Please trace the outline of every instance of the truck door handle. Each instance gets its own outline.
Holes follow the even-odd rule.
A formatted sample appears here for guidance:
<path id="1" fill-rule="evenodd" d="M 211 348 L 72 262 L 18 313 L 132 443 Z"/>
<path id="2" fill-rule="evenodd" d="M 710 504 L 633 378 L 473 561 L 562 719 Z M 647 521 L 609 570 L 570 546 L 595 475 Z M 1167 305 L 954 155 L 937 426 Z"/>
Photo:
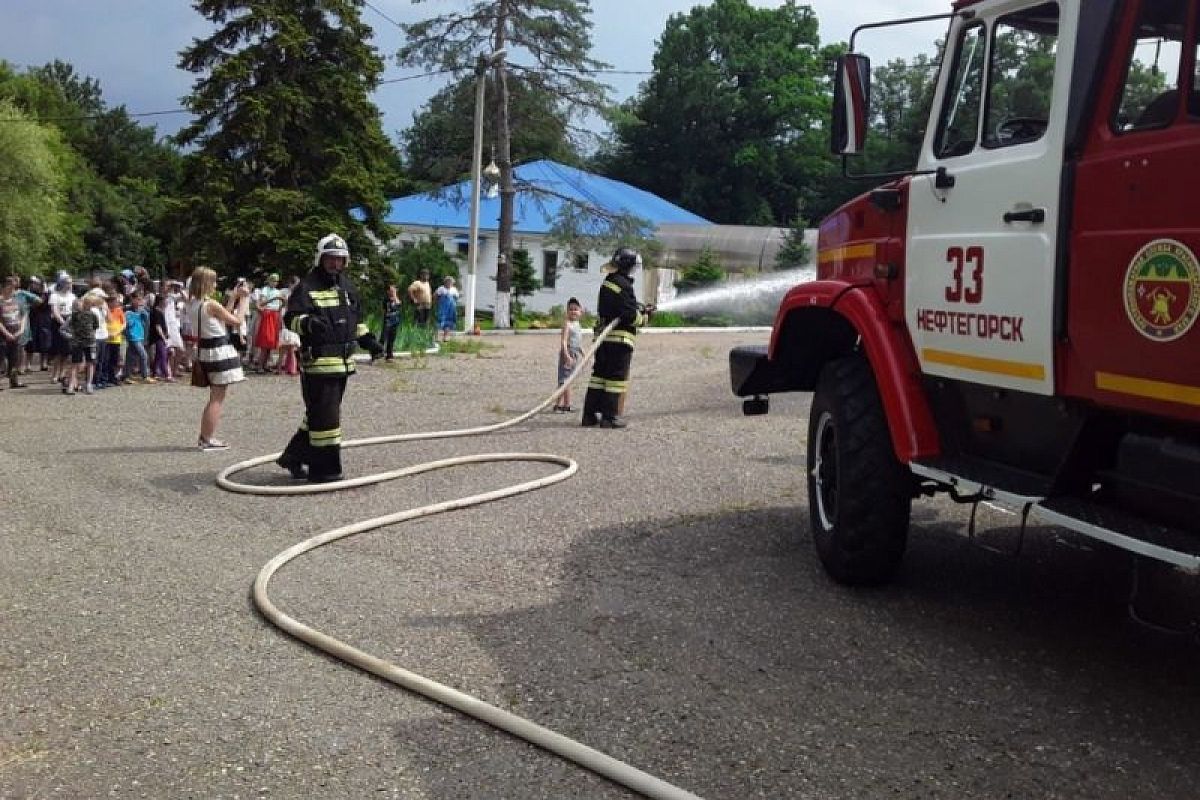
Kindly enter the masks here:
<path id="1" fill-rule="evenodd" d="M 1018 222 L 1028 222 L 1034 224 L 1044 224 L 1046 216 L 1046 210 L 1043 208 L 1034 208 L 1017 211 L 1010 211 L 1005 213 L 1002 220 L 1007 224 Z"/>

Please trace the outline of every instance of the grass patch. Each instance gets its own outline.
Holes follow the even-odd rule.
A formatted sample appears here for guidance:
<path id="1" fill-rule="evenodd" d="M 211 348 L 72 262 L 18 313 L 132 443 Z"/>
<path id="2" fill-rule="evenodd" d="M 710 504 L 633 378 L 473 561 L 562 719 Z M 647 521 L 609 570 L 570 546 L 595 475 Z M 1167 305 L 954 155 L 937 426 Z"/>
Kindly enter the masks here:
<path id="1" fill-rule="evenodd" d="M 484 358 L 483 354 L 487 352 L 502 349 L 497 345 L 489 344 L 477 338 L 452 339 L 439 343 L 440 349 L 438 355 L 444 356 L 457 355 L 473 355 Z"/>

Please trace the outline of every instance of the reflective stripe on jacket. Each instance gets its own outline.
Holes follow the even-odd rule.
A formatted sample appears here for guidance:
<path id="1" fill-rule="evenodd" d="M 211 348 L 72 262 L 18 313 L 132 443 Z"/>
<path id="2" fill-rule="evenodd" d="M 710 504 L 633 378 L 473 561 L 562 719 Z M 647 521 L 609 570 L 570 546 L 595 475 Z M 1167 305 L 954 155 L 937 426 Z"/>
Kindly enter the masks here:
<path id="1" fill-rule="evenodd" d="M 284 315 L 284 324 L 301 338 L 301 367 L 308 375 L 347 375 L 356 371 L 352 357 L 356 341 L 368 332 L 367 326 L 360 321 L 362 310 L 357 292 L 344 273 L 330 273 L 318 266 L 309 272 L 289 295 L 287 309 Z M 325 330 L 308 332 L 305 322 L 309 317 L 318 317 L 325 322 Z"/>
<path id="2" fill-rule="evenodd" d="M 635 342 L 638 325 L 644 324 L 645 316 L 639 309 L 632 279 L 627 275 L 617 272 L 606 277 L 600 289 L 597 306 L 598 321 L 596 327 L 598 333 L 614 319 L 618 320 L 618 324 L 608 336 L 606 342 L 620 343 L 632 348 Z"/>

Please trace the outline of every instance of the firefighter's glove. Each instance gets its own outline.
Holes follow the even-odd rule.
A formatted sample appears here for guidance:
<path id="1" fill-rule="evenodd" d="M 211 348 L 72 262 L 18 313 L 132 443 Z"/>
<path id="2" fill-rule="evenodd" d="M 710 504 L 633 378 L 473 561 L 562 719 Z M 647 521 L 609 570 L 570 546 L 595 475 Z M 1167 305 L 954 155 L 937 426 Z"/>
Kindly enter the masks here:
<path id="1" fill-rule="evenodd" d="M 304 320 L 301 327 L 306 335 L 319 337 L 330 332 L 330 326 L 326 320 L 318 316 L 307 316 Z"/>

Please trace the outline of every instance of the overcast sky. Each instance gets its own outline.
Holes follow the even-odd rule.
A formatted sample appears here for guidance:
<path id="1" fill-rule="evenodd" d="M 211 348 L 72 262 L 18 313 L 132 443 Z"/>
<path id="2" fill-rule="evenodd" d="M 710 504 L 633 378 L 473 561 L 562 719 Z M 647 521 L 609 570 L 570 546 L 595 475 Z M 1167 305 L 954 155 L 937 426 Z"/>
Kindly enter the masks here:
<path id="1" fill-rule="evenodd" d="M 78 72 L 98 79 L 110 106 L 124 104 L 131 113 L 178 109 L 195 76 L 177 69 L 178 53 L 195 38 L 206 36 L 211 28 L 187 0 L 2 0 L 4 12 L 0 33 L 0 58 L 19 66 L 41 65 L 57 58 L 73 64 Z M 622 70 L 649 70 L 655 46 L 669 16 L 706 3 L 689 0 L 592 0 L 594 57 Z M 845 41 L 856 24 L 949 11 L 950 0 L 812 0 L 808 3 L 820 18 L 822 43 Z M 441 78 L 423 78 L 380 86 L 374 99 L 384 114 L 385 131 L 392 137 L 411 122 L 412 115 L 442 84 Z M 926 51 L 946 25 L 940 23 L 865 35 L 858 49 L 878 60 Z M 410 0 L 371 0 L 371 5 L 397 22 L 408 22 L 467 7 L 467 0 L 426 0 L 416 5 Z M 396 66 L 392 57 L 403 41 L 399 30 L 373 9 L 364 7 L 363 18 L 375 31 L 375 45 L 386 60 L 385 79 L 414 74 Z M 607 75 L 617 101 L 632 96 L 645 76 Z M 163 134 L 171 134 L 186 121 L 185 114 L 144 118 Z M 759 7 L 780 6 L 779 2 L 752 0 Z"/>

